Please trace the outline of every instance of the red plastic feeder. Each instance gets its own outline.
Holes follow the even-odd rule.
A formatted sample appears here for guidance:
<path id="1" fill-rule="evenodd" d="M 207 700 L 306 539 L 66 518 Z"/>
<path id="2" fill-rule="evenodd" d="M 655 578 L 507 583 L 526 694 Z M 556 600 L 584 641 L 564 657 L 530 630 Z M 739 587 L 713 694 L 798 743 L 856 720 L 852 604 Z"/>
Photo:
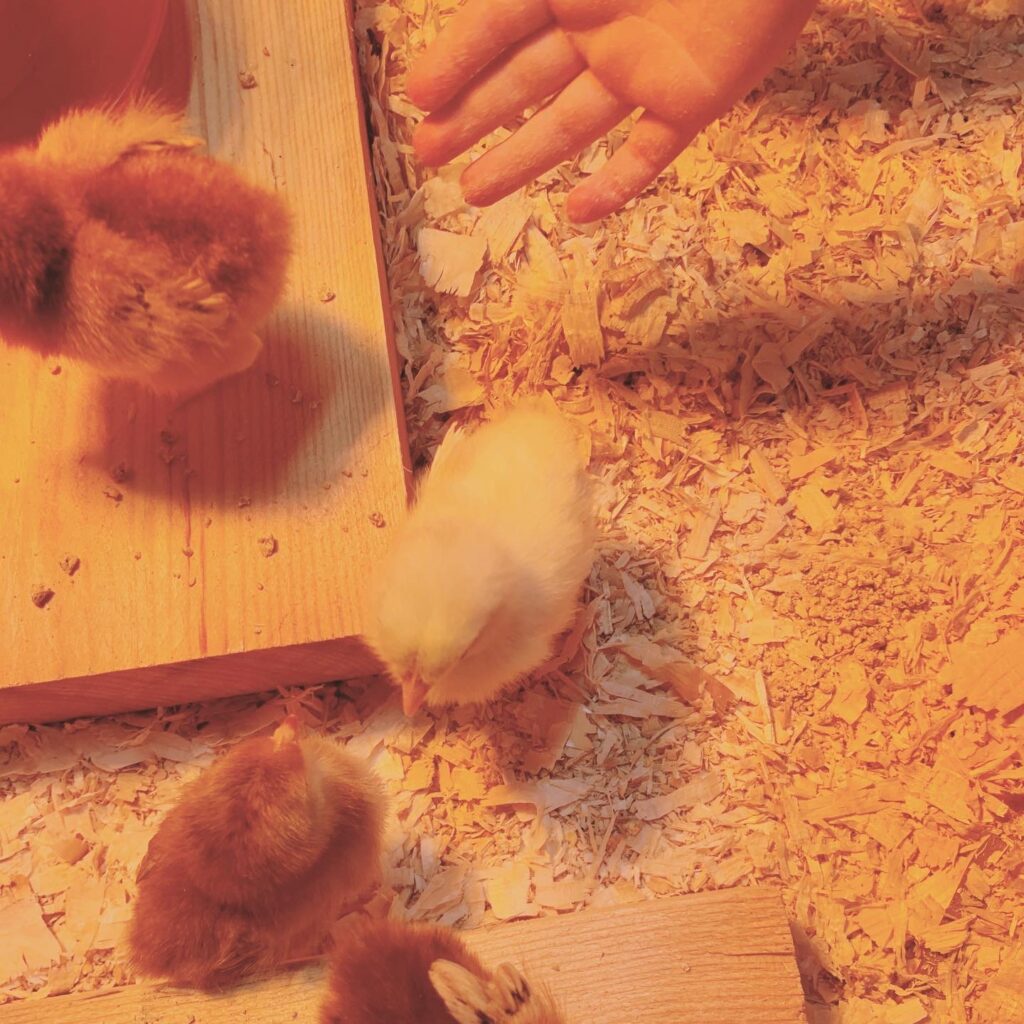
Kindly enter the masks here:
<path id="1" fill-rule="evenodd" d="M 0 146 L 31 141 L 45 125 L 68 109 L 116 102 L 142 91 L 159 91 L 161 83 L 151 83 L 146 78 L 168 19 L 169 0 L 0 0 L 0 142 Z M 174 9 L 174 15 L 180 22 L 184 11 Z"/>

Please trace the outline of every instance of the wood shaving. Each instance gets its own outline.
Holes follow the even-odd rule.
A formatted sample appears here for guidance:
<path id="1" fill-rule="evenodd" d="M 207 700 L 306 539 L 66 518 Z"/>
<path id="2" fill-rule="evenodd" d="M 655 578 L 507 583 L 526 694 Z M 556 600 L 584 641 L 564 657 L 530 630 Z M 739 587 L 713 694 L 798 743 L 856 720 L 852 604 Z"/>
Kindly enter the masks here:
<path id="1" fill-rule="evenodd" d="M 487 248 L 486 239 L 482 237 L 466 236 L 425 227 L 420 231 L 417 242 L 420 259 L 420 272 L 428 286 L 438 291 L 464 297 L 470 294 L 477 273 L 481 267 Z"/>
<path id="2" fill-rule="evenodd" d="M 786 65 L 745 103 L 703 134 L 641 199 L 600 225 L 577 231 L 563 217 L 566 191 L 624 141 L 622 129 L 487 212 L 468 208 L 452 186 L 467 159 L 433 176 L 418 166 L 407 143 L 414 119 L 400 99 L 405 72 L 455 4 L 425 3 L 358 3 L 358 20 L 381 44 L 361 51 L 375 116 L 374 158 L 415 457 L 429 453 L 446 429 L 446 413 L 501 405 L 526 389 L 543 388 L 591 432 L 592 467 L 603 488 L 603 538 L 580 648 L 549 683 L 572 701 L 591 695 L 558 733 L 571 782 L 589 778 L 620 810 L 594 890 L 565 867 L 595 814 L 608 826 L 593 791 L 551 811 L 553 792 L 506 761 L 508 777 L 482 801 L 527 822 L 565 815 L 553 864 L 533 867 L 533 899 L 546 911 L 572 909 L 559 893 L 590 901 L 771 880 L 786 884 L 813 1020 L 854 1023 L 973 1020 L 1024 916 L 1017 876 L 1024 804 L 1019 707 L 1024 470 L 1021 463 L 1021 177 L 1020 4 L 834 3 L 821 9 Z M 419 273 L 423 232 L 443 232 L 463 287 L 455 298 Z M 509 233 L 483 255 L 470 245 L 507 219 Z M 457 839 L 474 864 L 487 863 L 487 840 Z M 458 367 L 457 389 L 442 383 Z"/>
<path id="3" fill-rule="evenodd" d="M 0 931 L 4 936 L 4 942 L 0 946 L 0 978 L 7 980 L 43 970 L 62 958 L 63 951 L 60 944 L 45 922 L 39 903 L 24 878 L 15 877 L 10 896 L 0 908 Z"/>

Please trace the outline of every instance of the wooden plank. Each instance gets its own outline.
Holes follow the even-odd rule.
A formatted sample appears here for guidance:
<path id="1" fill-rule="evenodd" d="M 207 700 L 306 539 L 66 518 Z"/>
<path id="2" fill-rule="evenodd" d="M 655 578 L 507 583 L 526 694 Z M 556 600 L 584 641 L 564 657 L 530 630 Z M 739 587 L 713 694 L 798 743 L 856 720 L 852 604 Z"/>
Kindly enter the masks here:
<path id="1" fill-rule="evenodd" d="M 778 891 L 759 889 L 737 889 L 658 900 L 508 924 L 464 934 L 471 947 L 492 967 L 507 959 L 524 967 L 532 978 L 549 983 L 560 999 L 570 1024 L 796 1024 L 804 1019 L 802 994 L 787 922 Z M 211 997 L 158 985 L 140 985 L 104 993 L 86 993 L 0 1007 L 0 1024 L 138 1024 L 141 1020 L 157 1024 L 281 1024 L 316 1020 L 323 993 L 323 969 L 317 965 Z"/>
<path id="2" fill-rule="evenodd" d="M 295 675 L 296 660 L 302 664 L 301 683 L 312 684 L 377 674 L 385 668 L 357 637 L 348 638 L 243 652 L 147 668 L 140 680 L 140 669 L 0 689 L 0 722 L 45 722 L 85 716 L 96 716 L 151 707 L 156 703 L 165 707 L 209 698 L 212 679 L 218 697 L 274 690 Z"/>
<path id="3" fill-rule="evenodd" d="M 690 895 L 569 915 L 517 922 L 480 932 L 470 943 L 487 963 L 513 962 L 557 992 L 571 1020 L 583 1024 L 791 1024 L 803 1020 L 803 996 L 794 957 L 792 940 L 779 892 L 747 888 Z"/>
<path id="4" fill-rule="evenodd" d="M 100 384 L 81 370 L 0 346 L 0 365 L 9 398 L 0 405 L 0 612 L 6 633 L 0 664 L 0 721 L 50 719 L 144 707 L 365 672 L 375 665 L 361 645 L 364 586 L 406 499 L 407 458 L 354 56 L 350 5 L 324 0 L 303 3 L 301 17 L 273 0 L 201 0 L 193 10 L 197 80 L 191 109 L 213 152 L 287 197 L 296 217 L 296 253 L 287 297 L 264 332 L 265 352 L 252 370 L 181 406 L 120 385 Z M 73 576 L 61 571 L 60 562 L 69 553 L 81 561 Z M 55 594 L 42 609 L 31 600 L 39 586 Z"/>

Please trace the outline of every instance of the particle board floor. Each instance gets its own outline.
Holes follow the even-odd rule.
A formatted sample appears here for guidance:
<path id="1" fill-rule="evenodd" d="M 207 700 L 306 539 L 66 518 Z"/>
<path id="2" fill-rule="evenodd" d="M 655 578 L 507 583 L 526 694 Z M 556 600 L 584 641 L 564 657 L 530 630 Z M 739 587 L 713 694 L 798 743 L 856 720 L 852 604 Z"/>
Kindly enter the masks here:
<path id="1" fill-rule="evenodd" d="M 521 386 L 542 385 L 594 432 L 592 467 L 603 482 L 603 542 L 587 594 L 588 616 L 553 673 L 489 708 L 406 721 L 383 683 L 319 687 L 66 727 L 0 730 L 0 865 L 13 883 L 0 889 L 0 934 L 22 938 L 0 950 L 0 991 L 11 999 L 96 990 L 129 981 L 120 938 L 130 907 L 133 869 L 178 786 L 226 747 L 291 710 L 371 759 L 393 796 L 386 883 L 374 911 L 467 927 L 753 883 L 783 885 L 813 1024 L 1004 1024 L 1024 1018 L 1024 804 L 1021 629 L 1024 624 L 1024 478 L 1020 155 L 1024 139 L 1019 18 L 1012 2 L 824 2 L 793 57 L 749 103 L 712 128 L 643 199 L 605 225 L 576 232 L 560 216 L 568 185 L 605 157 L 605 143 L 486 215 L 462 207 L 450 175 L 426 176 L 405 147 L 413 116 L 401 93 L 404 69 L 453 3 L 360 3 L 355 18 L 376 135 L 374 153 L 414 456 L 426 462 L 449 417 L 469 419 Z M 564 302 L 568 270 L 582 274 L 573 305 Z"/>
<path id="2" fill-rule="evenodd" d="M 309 2 L 295 23 L 278 4 L 206 0 L 190 7 L 195 23 L 197 73 L 190 113 L 212 151 L 285 197 L 295 216 L 295 254 L 286 298 L 264 331 L 265 351 L 253 369 L 178 407 L 128 387 L 97 383 L 82 368 L 1 348 L 0 362 L 10 395 L 0 408 L 0 530 L 7 539 L 0 552 L 0 612 L 5 624 L 5 651 L 0 663 L 0 720 L 50 719 L 169 704 L 286 683 L 319 681 L 372 670 L 374 663 L 360 645 L 365 582 L 405 501 L 404 449 L 380 271 L 375 216 L 366 169 L 364 116 L 351 51 L 350 13 L 344 3 Z"/>
<path id="3" fill-rule="evenodd" d="M 491 968 L 507 960 L 525 968 L 532 983 L 549 984 L 571 1023 L 597 1024 L 800 1024 L 803 1000 L 788 925 L 777 891 L 743 889 L 672 898 L 649 905 L 634 905 L 498 926 L 468 934 L 470 945 Z M 46 1024 L 129 1024 L 143 1017 L 157 1024 L 236 1024 L 282 1024 L 295 1020 L 315 1022 L 324 991 L 323 970 L 319 965 L 212 997 L 157 985 L 140 985 L 101 995 L 62 996 L 46 1003 Z M 38 1002 L 0 1007 L 0 1024 L 37 1024 L 40 1008 Z"/>

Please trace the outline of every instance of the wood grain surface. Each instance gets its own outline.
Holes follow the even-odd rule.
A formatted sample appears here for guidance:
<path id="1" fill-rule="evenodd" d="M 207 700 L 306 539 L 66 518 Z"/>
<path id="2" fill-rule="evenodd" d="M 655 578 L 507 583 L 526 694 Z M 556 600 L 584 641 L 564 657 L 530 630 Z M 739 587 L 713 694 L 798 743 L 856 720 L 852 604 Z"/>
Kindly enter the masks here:
<path id="1" fill-rule="evenodd" d="M 509 924 L 470 934 L 471 946 L 492 966 L 508 959 L 557 993 L 570 1021 L 580 1024 L 790 1024 L 803 1021 L 803 996 L 795 961 L 791 936 L 779 894 L 772 890 L 743 888 L 684 896 Z"/>
<path id="2" fill-rule="evenodd" d="M 788 926 L 778 892 L 759 889 L 737 889 L 658 900 L 496 926 L 465 935 L 471 946 L 491 967 L 508 960 L 523 966 L 532 980 L 548 984 L 555 991 L 570 1024 L 795 1024 L 804 1020 L 802 995 Z M 138 985 L 106 993 L 74 995 L 0 1007 L 0 1024 L 246 1024 L 316 1023 L 324 986 L 323 969 L 316 965 L 211 997 L 158 985 Z"/>
<path id="3" fill-rule="evenodd" d="M 212 151 L 287 198 L 296 218 L 296 250 L 287 297 L 263 333 L 266 349 L 253 369 L 178 407 L 128 386 L 98 382 L 83 369 L 0 346 L 0 365 L 10 398 L 0 405 L 0 615 L 5 633 L 0 662 L 0 721 L 50 719 L 160 705 L 283 684 L 312 682 L 370 671 L 375 664 L 360 643 L 364 588 L 406 498 L 407 460 L 368 167 L 364 121 L 354 63 L 349 4 L 310 0 L 297 10 L 270 0 L 199 0 L 191 9 L 196 76 L 190 112 Z M 42 609 L 31 598 L 42 588 L 54 591 Z M 68 555 L 80 563 L 72 576 L 60 567 Z"/>

